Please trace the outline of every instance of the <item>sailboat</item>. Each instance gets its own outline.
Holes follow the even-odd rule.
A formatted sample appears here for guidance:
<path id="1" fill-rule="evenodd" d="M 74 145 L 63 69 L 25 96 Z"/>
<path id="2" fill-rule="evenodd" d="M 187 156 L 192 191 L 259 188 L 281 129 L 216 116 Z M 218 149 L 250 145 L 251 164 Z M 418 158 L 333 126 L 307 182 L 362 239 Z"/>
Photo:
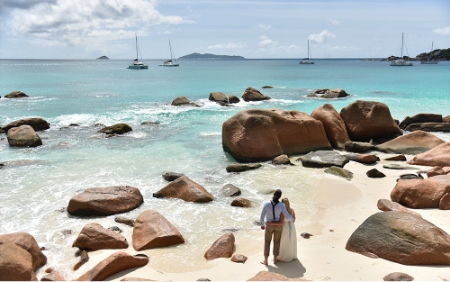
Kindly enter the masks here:
<path id="1" fill-rule="evenodd" d="M 439 62 L 436 60 L 431 59 L 427 60 L 421 60 L 421 64 L 436 64 Z M 431 52 L 432 53 L 434 49 L 433 42 L 432 43 L 432 48 L 431 46 L 430 56 L 432 55 Z"/>
<path id="2" fill-rule="evenodd" d="M 128 69 L 148 69 L 148 65 L 145 65 L 142 61 L 142 57 L 140 62 L 139 60 L 138 43 L 137 37 L 137 33 L 136 36 L 135 42 L 136 48 L 136 58 L 128 67 Z"/>
<path id="3" fill-rule="evenodd" d="M 391 62 L 390 66 L 413 66 L 413 63 L 411 62 L 407 62 L 403 59 L 403 55 L 404 37 L 402 32 L 402 39 L 401 52 L 401 56 L 400 58 L 395 60 Z"/>
<path id="4" fill-rule="evenodd" d="M 171 59 L 166 61 L 161 65 L 159 66 L 172 67 L 177 67 L 179 66 L 178 62 L 177 64 L 175 60 L 174 56 L 175 58 L 171 45 L 170 41 L 169 39 L 169 43 L 170 53 Z"/>
<path id="5" fill-rule="evenodd" d="M 308 41 L 308 57 L 300 61 L 299 64 L 314 64 L 314 62 L 310 60 L 310 52 L 309 43 L 309 39 Z"/>

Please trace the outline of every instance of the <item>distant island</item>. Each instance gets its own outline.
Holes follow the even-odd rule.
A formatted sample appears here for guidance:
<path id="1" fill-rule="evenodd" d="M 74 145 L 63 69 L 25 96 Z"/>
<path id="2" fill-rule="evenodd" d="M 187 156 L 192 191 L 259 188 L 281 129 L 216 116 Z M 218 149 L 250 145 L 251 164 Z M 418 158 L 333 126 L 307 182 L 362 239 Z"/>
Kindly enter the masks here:
<path id="1" fill-rule="evenodd" d="M 193 54 L 186 55 L 179 58 L 177 59 L 209 59 L 228 60 L 245 60 L 245 58 L 241 56 L 227 55 L 218 55 L 207 53 L 203 54 L 197 53 L 191 53 Z"/>
<path id="2" fill-rule="evenodd" d="M 102 57 L 98 57 L 97 60 L 101 60 L 104 59 L 108 60 L 110 59 L 106 56 L 100 56 Z"/>
<path id="3" fill-rule="evenodd" d="M 448 49 L 436 49 L 430 52 L 424 52 L 419 54 L 414 58 L 412 58 L 408 56 L 403 56 L 403 59 L 408 60 L 416 60 L 427 61 L 431 60 L 438 61 L 450 60 L 450 48 L 446 48 Z M 395 56 L 391 56 L 386 59 L 386 60 L 390 61 L 395 60 L 400 58 Z"/>

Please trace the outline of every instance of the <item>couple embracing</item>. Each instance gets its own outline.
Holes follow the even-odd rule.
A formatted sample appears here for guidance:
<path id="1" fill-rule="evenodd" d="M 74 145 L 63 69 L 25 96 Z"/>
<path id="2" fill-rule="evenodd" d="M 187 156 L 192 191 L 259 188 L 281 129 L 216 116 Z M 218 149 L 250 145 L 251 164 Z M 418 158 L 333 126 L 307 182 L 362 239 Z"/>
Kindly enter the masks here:
<path id="1" fill-rule="evenodd" d="M 279 261 L 290 261 L 297 258 L 297 243 L 295 225 L 294 227 L 295 215 L 294 210 L 290 208 L 289 200 L 285 197 L 280 201 L 282 191 L 278 188 L 273 195 L 272 200 L 264 203 L 260 219 L 261 229 L 265 231 L 264 260 L 260 262 L 265 265 L 268 265 L 268 259 L 270 251 L 270 247 L 272 236 L 274 240 L 273 253 L 274 257 L 273 261 L 275 265 Z"/>

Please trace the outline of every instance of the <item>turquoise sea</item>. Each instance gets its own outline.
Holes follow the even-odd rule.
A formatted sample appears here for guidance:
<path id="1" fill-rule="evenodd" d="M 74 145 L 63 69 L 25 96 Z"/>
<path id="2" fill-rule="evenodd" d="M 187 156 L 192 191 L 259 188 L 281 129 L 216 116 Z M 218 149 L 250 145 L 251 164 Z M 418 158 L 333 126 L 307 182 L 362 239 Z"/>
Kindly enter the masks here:
<path id="1" fill-rule="evenodd" d="M 450 62 L 440 62 L 436 65 L 423 65 L 415 61 L 413 67 L 390 67 L 388 62 L 377 61 L 369 62 L 356 59 L 316 60 L 314 65 L 298 65 L 299 60 L 254 60 L 232 61 L 179 61 L 180 68 L 159 67 L 163 60 L 148 60 L 149 70 L 126 70 L 130 61 L 122 60 L 0 60 L 0 126 L 5 125 L 15 120 L 28 117 L 40 117 L 52 124 L 49 130 L 38 133 L 43 140 L 43 145 L 36 148 L 11 148 L 4 134 L 0 135 L 0 162 L 6 164 L 0 171 L 2 178 L 0 185 L 0 234 L 23 231 L 33 234 L 49 259 L 47 266 L 53 266 L 69 279 L 75 279 L 88 269 L 82 268 L 73 274 L 70 270 L 77 260 L 73 255 L 76 250 L 71 246 L 82 227 L 89 222 L 97 222 L 106 227 L 116 225 L 122 229 L 130 244 L 132 229 L 114 222 L 114 216 L 101 218 L 81 219 L 69 216 L 64 210 L 71 197 L 87 188 L 117 185 L 130 185 L 140 189 L 145 202 L 141 207 L 122 216 L 134 218 L 147 209 L 155 209 L 177 227 L 186 240 L 185 245 L 145 251 L 151 257 L 152 266 L 164 271 L 188 271 L 202 267 L 208 267 L 203 258 L 204 251 L 227 229 L 235 229 L 236 245 L 245 250 L 260 242 L 253 239 L 261 237 L 260 228 L 253 223 L 259 218 L 260 204 L 270 197 L 266 192 L 280 187 L 290 197 L 292 206 L 305 220 L 296 221 L 297 231 L 309 222 L 305 219 L 314 212 L 314 186 L 319 174 L 315 169 L 305 169 L 300 172 L 265 164 L 262 169 L 240 174 L 228 174 L 224 168 L 235 161 L 223 152 L 221 145 L 221 124 L 240 110 L 254 108 L 277 108 L 300 111 L 309 114 L 321 104 L 330 103 L 338 110 L 356 100 L 378 101 L 387 104 L 393 117 L 400 120 L 418 113 L 437 113 L 450 116 Z M 167 184 L 160 175 L 169 171 L 183 173 L 204 187 L 214 195 L 216 201 L 206 204 L 185 203 L 180 200 L 155 199 L 151 195 Z M 256 88 L 273 99 L 262 102 L 242 102 L 230 107 L 223 107 L 208 100 L 209 93 L 218 91 L 240 97 L 248 86 Z M 228 182 L 241 188 L 242 196 L 252 201 L 253 207 L 249 209 L 232 208 L 230 199 L 222 196 L 221 189 Z M 105 139 L 94 124 L 112 125 L 119 122 L 127 123 L 134 129 L 130 134 Z M 341 88 L 352 95 L 344 99 L 330 100 L 306 98 L 307 94 L 319 88 Z M 185 96 L 201 107 L 175 107 L 170 104 L 177 96 Z M 4 99 L 4 95 L 15 90 L 23 91 L 31 97 L 22 99 Z M 450 134 L 436 133 L 441 138 L 450 142 Z M 145 121 L 157 121 L 157 125 L 140 125 Z M 263 85 L 271 85 L 272 89 L 263 89 Z"/>

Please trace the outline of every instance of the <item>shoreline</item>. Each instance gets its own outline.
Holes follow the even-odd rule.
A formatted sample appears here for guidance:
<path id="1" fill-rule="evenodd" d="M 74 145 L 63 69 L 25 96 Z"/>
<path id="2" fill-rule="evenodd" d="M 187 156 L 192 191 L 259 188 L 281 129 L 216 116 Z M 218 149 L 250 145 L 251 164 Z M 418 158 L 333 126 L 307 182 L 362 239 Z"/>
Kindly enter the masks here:
<path id="1" fill-rule="evenodd" d="M 428 167 L 416 166 L 418 170 L 400 170 L 384 169 L 382 164 L 403 162 L 383 161 L 386 157 L 396 155 L 376 152 L 381 160 L 375 165 L 365 165 L 351 161 L 344 167 L 354 173 L 354 178 L 350 181 L 324 173 L 322 169 L 312 169 L 317 172 L 321 170 L 316 183 L 314 200 L 315 212 L 306 218 L 297 213 L 296 231 L 297 235 L 298 260 L 273 264 L 271 255 L 268 266 L 261 265 L 263 246 L 263 231 L 256 240 L 245 240 L 244 231 L 235 233 L 236 238 L 234 254 L 242 254 L 249 257 L 245 264 L 232 262 L 228 257 L 207 261 L 203 258 L 185 258 L 189 260 L 197 260 L 198 265 L 194 271 L 178 271 L 176 266 L 168 266 L 169 262 L 164 262 L 151 255 L 152 250 L 134 251 L 131 246 L 125 251 L 131 254 L 143 253 L 149 255 L 150 260 L 149 264 L 141 268 L 125 270 L 110 277 L 106 280 L 120 280 L 124 278 L 142 278 L 167 281 L 194 281 L 201 278 L 207 278 L 213 281 L 243 281 L 251 278 L 261 271 L 268 271 L 281 274 L 289 278 L 297 280 L 382 280 L 384 276 L 393 272 L 402 272 L 412 276 L 417 281 L 433 280 L 444 281 L 449 278 L 448 266 L 415 266 L 405 265 L 379 258 L 375 259 L 345 250 L 345 246 L 348 239 L 355 229 L 369 216 L 380 211 L 377 207 L 377 200 L 382 199 L 390 199 L 390 193 L 394 186 L 399 175 L 416 171 Z M 424 218 L 450 234 L 450 213 L 436 209 L 412 209 Z M 118 250 L 101 250 L 89 253 L 90 259 L 82 268 L 83 273 L 94 266 L 100 261 Z M 376 168 L 386 174 L 386 178 L 368 178 L 364 173 L 371 168 Z M 303 231 L 313 234 L 308 240 L 300 236 Z M 299 165 L 291 168 L 295 170 L 302 170 L 303 166 Z M 206 249 L 197 251 L 203 255 Z M 413 155 L 406 155 L 407 159 L 411 159 Z M 167 267 L 172 271 L 161 271 Z M 44 270 L 41 269 L 38 274 L 40 276 Z M 75 274 L 72 279 L 79 277 Z M 292 161 L 298 157 L 291 157 Z"/>

